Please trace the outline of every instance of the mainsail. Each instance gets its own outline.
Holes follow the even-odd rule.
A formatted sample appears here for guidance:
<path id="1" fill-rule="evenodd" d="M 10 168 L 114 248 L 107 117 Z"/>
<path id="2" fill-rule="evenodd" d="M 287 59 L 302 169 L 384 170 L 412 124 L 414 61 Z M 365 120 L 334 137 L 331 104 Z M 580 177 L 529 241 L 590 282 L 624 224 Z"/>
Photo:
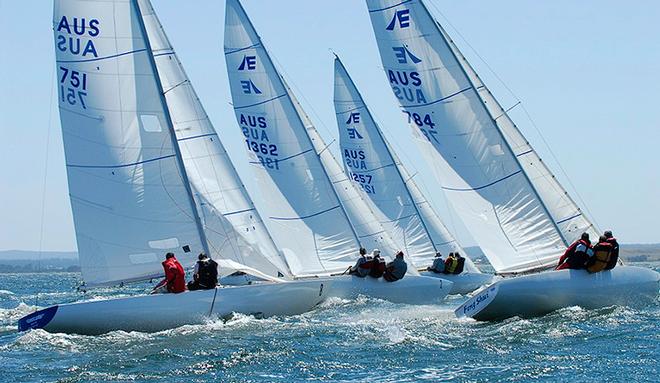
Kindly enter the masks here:
<path id="1" fill-rule="evenodd" d="M 592 225 L 556 180 L 474 72 L 440 26 L 435 21 L 421 0 L 366 0 L 382 61 L 394 93 L 420 141 L 420 147 L 431 163 L 448 199 L 496 270 L 501 273 L 526 271 L 551 266 L 566 246 L 584 231 L 594 232 Z"/>
<path id="2" fill-rule="evenodd" d="M 334 272 L 344 269 L 354 261 L 359 246 L 374 247 L 370 242 L 383 235 L 383 230 L 372 227 L 377 223 L 368 210 L 355 213 L 354 217 L 368 217 L 352 223 L 346 208 L 354 203 L 354 199 L 342 200 L 343 188 L 335 188 L 333 176 L 342 173 L 337 163 L 335 172 L 325 166 L 332 166 L 327 148 L 291 93 L 289 88 L 279 74 L 244 10 L 237 0 L 228 0 L 226 7 L 225 34 L 225 54 L 236 117 L 242 131 L 248 151 L 269 215 L 270 228 L 276 242 L 283 251 L 293 273 L 298 275 Z M 350 183 L 341 181 L 341 186 L 353 187 Z"/>
<path id="3" fill-rule="evenodd" d="M 278 251 L 219 138 L 162 27 L 151 5 L 149 0 L 140 0 L 139 3 L 167 104 L 190 183 L 193 188 L 212 256 L 234 261 L 272 276 L 278 276 L 278 272 L 289 274 L 288 267 Z"/>
<path id="4" fill-rule="evenodd" d="M 334 101 L 345 172 L 357 186 L 361 188 L 373 205 L 373 210 L 380 212 L 383 218 L 382 224 L 398 244 L 409 254 L 416 265 L 429 265 L 437 251 L 446 254 L 455 251 L 464 252 L 452 235 L 448 231 L 411 176 L 398 158 L 371 114 L 354 83 L 338 56 L 335 60 L 335 76 Z M 468 263 L 473 272 L 477 268 Z"/>
<path id="5" fill-rule="evenodd" d="M 184 264 L 192 264 L 196 255 L 206 249 L 206 244 L 162 95 L 148 41 L 136 2 L 127 0 L 92 1 L 55 0 L 53 21 L 59 90 L 59 104 L 69 189 L 82 274 L 88 284 L 102 284 L 143 279 L 163 274 L 161 263 L 165 251 L 174 251 Z"/>

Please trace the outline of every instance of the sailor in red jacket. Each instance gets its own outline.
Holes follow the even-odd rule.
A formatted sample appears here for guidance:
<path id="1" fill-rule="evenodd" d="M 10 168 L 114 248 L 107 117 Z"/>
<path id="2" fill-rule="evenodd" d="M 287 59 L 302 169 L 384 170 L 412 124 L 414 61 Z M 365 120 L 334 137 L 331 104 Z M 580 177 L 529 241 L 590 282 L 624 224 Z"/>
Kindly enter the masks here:
<path id="1" fill-rule="evenodd" d="M 583 233 L 580 239 L 569 246 L 565 252 L 561 257 L 555 270 L 572 269 L 584 269 L 587 261 L 593 254 L 593 251 L 588 233 Z"/>
<path id="2" fill-rule="evenodd" d="M 166 253 L 166 260 L 162 262 L 165 275 L 165 279 L 158 284 L 154 289 L 154 292 L 166 285 L 167 293 L 180 293 L 186 290 L 185 277 L 185 272 L 183 267 L 178 261 L 173 253 Z"/>

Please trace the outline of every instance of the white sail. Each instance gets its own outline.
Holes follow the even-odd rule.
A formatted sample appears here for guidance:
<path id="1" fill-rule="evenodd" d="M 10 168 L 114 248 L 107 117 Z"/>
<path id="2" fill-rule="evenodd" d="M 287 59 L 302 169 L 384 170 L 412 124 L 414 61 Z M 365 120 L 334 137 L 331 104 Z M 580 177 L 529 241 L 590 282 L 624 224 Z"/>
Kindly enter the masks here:
<path id="1" fill-rule="evenodd" d="M 340 60 L 335 58 L 335 78 L 334 101 L 345 172 L 364 193 L 373 204 L 373 209 L 379 211 L 384 218 L 383 225 L 399 245 L 409 254 L 416 265 L 430 265 L 437 251 L 446 254 L 456 251 L 465 253 L 443 224 L 418 187 L 392 149 L 364 102 L 357 88 Z M 477 270 L 469 262 L 467 268 Z"/>
<path id="2" fill-rule="evenodd" d="M 521 166 L 518 156 L 527 155 L 515 151 L 498 124 L 499 117 L 486 107 L 480 93 L 481 88 L 473 82 L 440 29 L 421 1 L 367 0 L 372 23 L 377 39 L 382 61 L 392 88 L 410 122 L 423 140 L 422 149 L 429 158 L 448 199 L 498 272 L 517 272 L 546 267 L 554 263 L 570 239 L 562 233 L 559 226 L 566 217 L 555 217 L 541 196 L 552 193 L 546 189 L 541 194 L 538 189 L 547 185 L 535 184 L 527 167 Z"/>
<path id="3" fill-rule="evenodd" d="M 438 24 L 440 30 L 464 68 L 468 76 L 478 91 L 481 98 L 495 120 L 498 127 L 518 159 L 521 166 L 534 186 L 567 242 L 571 243 L 578 239 L 583 232 L 589 232 L 591 239 L 597 239 L 599 235 L 596 227 L 586 216 L 573 200 L 522 134 L 510 117 L 482 81 L 469 63 L 458 49 L 453 41 L 442 27 Z"/>
<path id="4" fill-rule="evenodd" d="M 205 241 L 164 103 L 155 71 L 148 42 L 136 2 L 127 0 L 97 1 L 55 0 L 53 21 L 59 90 L 59 106 L 67 168 L 68 182 L 80 261 L 83 277 L 88 284 L 102 284 L 143 279 L 160 275 L 165 252 L 173 250 L 183 264 L 191 265 L 199 252 L 206 251 Z"/>
<path id="5" fill-rule="evenodd" d="M 219 138 L 161 25 L 151 5 L 149 0 L 139 0 L 140 8 L 151 46 L 188 177 L 193 188 L 212 256 L 234 261 L 272 276 L 289 274 L 288 267 L 278 251 Z"/>
<path id="6" fill-rule="evenodd" d="M 359 242 L 324 168 L 284 83 L 275 68 L 257 34 L 239 2 L 235 0 L 229 0 L 226 5 L 225 36 L 224 49 L 236 118 L 242 131 L 259 187 L 264 197 L 271 232 L 276 242 L 285 255 L 292 272 L 297 275 L 334 272 L 343 269 L 355 259 Z"/>

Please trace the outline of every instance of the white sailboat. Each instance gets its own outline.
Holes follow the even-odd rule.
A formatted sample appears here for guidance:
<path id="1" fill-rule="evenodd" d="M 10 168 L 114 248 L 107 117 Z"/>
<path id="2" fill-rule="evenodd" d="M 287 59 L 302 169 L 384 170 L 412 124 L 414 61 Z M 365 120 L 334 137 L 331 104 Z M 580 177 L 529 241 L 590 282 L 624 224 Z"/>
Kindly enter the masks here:
<path id="1" fill-rule="evenodd" d="M 265 197 L 265 211 L 268 215 L 269 227 L 276 243 L 283 252 L 293 274 L 298 278 L 333 275 L 333 285 L 329 294 L 351 299 L 361 294 L 397 302 L 426 304 L 436 302 L 444 298 L 450 290 L 451 282 L 419 276 L 412 266 L 406 277 L 394 284 L 375 279 L 342 275 L 356 260 L 359 247 L 383 249 L 383 254 L 394 253 L 396 246 L 345 175 L 276 68 L 256 31 L 238 0 L 227 0 L 224 49 L 235 112 L 261 192 Z"/>
<path id="2" fill-rule="evenodd" d="M 548 169 L 442 28 L 434 19 L 421 0 L 366 0 L 383 64 L 394 93 L 409 121 L 422 150 L 434 170 L 448 200 L 499 274 L 514 274 L 545 270 L 554 266 L 564 250 L 584 232 L 598 239 L 596 229 Z M 489 286 L 456 310 L 457 315 L 483 320 L 496 319 L 512 316 L 533 316 L 571 305 L 590 307 L 649 302 L 657 297 L 660 274 L 648 269 L 628 266 L 619 266 L 613 270 L 591 275 L 585 270 L 556 271 L 506 279 Z"/>
<path id="3" fill-rule="evenodd" d="M 19 320 L 19 330 L 43 328 L 49 331 L 94 334 L 115 330 L 155 331 L 185 324 L 203 323 L 209 316 L 223 317 L 234 312 L 267 316 L 297 314 L 310 310 L 326 297 L 331 282 L 325 280 L 285 281 L 276 277 L 289 274 L 230 161 L 164 33 L 148 0 L 79 1 L 73 0 L 55 0 L 54 29 L 60 92 L 59 106 L 64 141 L 70 194 L 82 273 L 88 285 L 111 285 L 160 277 L 163 273 L 161 263 L 164 252 L 174 251 L 183 265 L 191 266 L 200 252 L 206 252 L 220 264 L 221 275 L 241 271 L 255 275 L 270 282 L 240 287 L 219 287 L 212 290 L 142 296 L 57 305 L 33 313 Z"/>
<path id="4" fill-rule="evenodd" d="M 340 139 L 340 147 L 344 163 L 344 170 L 353 183 L 363 190 L 374 211 L 378 213 L 380 221 L 399 246 L 409 254 L 416 265 L 431 265 L 437 251 L 445 255 L 451 252 L 465 252 L 444 225 L 413 179 L 395 153 L 364 102 L 361 95 L 340 59 L 335 57 L 335 66 L 334 102 Z M 454 282 L 450 294 L 465 294 L 473 291 L 491 281 L 491 275 L 481 273 L 466 255 L 465 271 L 459 275 L 443 274 L 420 270 L 421 275 L 443 278 Z"/>

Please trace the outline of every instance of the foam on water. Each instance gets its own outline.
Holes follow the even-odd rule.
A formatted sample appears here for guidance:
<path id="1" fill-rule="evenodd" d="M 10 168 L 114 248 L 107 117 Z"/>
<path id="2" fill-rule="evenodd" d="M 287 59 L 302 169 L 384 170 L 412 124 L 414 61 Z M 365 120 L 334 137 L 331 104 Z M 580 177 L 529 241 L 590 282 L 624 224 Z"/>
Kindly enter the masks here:
<path id="1" fill-rule="evenodd" d="M 74 276 L 42 276 L 48 280 L 34 280 L 34 287 L 24 286 L 14 290 L 15 280 L 0 275 L 0 289 L 11 292 L 0 307 L 0 358 L 4 362 L 6 380 L 47 381 L 255 381 L 293 382 L 310 380 L 383 382 L 392 381 L 513 381 L 542 380 L 603 381 L 612 376 L 625 376 L 629 382 L 654 380 L 657 376 L 660 338 L 660 305 L 641 310 L 619 307 L 592 310 L 570 307 L 539 318 L 527 319 L 511 318 L 502 322 L 486 323 L 454 318 L 453 311 L 465 298 L 451 296 L 444 304 L 424 306 L 399 305 L 365 297 L 353 300 L 330 299 L 311 312 L 296 316 L 261 319 L 237 313 L 227 320 L 212 318 L 202 325 L 191 325 L 154 333 L 116 331 L 99 336 L 51 334 L 41 330 L 16 333 L 16 320 L 40 307 L 28 304 L 43 285 L 52 287 L 39 306 L 54 304 L 52 299 L 75 300 L 135 294 L 148 290 L 148 286 L 78 292 Z"/>

